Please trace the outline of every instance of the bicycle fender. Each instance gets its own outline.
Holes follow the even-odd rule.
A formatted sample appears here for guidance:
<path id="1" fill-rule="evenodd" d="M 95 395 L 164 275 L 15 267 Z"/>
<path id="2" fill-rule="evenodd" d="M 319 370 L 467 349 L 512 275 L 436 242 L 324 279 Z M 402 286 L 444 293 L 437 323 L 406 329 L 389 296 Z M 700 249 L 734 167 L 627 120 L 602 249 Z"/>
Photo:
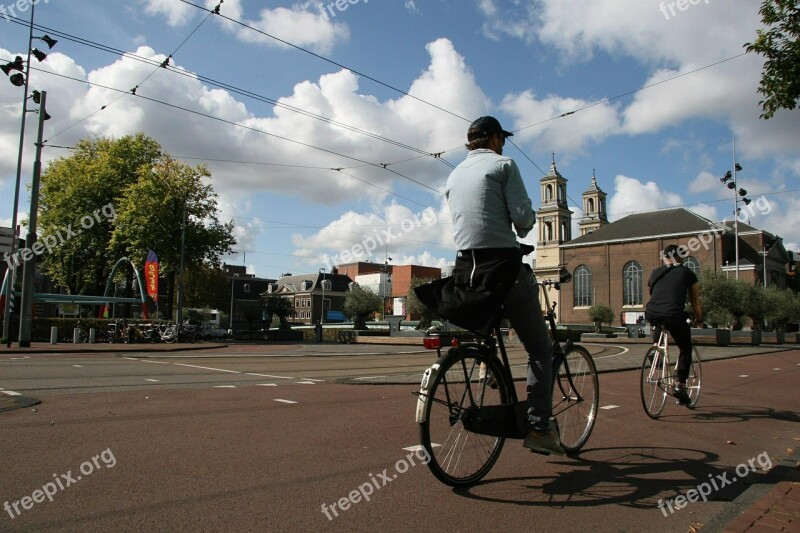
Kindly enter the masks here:
<path id="1" fill-rule="evenodd" d="M 426 406 L 429 398 L 428 391 L 435 381 L 437 375 L 440 367 L 439 363 L 434 363 L 430 368 L 426 369 L 422 377 L 421 386 L 416 408 L 416 422 L 421 424 L 426 422 Z"/>

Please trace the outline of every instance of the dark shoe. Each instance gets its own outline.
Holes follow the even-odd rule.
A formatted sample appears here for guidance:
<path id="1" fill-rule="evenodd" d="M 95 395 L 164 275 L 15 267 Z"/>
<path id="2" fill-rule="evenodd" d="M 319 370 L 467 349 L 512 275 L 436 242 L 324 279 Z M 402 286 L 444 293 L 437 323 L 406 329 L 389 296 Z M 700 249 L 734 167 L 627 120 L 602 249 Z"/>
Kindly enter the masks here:
<path id="1" fill-rule="evenodd" d="M 549 454 L 560 455 L 562 456 L 566 454 L 560 443 L 560 437 L 557 428 L 552 425 L 546 430 L 529 429 L 523 445 L 533 452 L 549 455 Z"/>
<path id="2" fill-rule="evenodd" d="M 673 388 L 673 394 L 678 400 L 679 404 L 684 405 L 689 405 L 691 402 L 691 400 L 686 389 L 685 383 L 677 382 Z"/>

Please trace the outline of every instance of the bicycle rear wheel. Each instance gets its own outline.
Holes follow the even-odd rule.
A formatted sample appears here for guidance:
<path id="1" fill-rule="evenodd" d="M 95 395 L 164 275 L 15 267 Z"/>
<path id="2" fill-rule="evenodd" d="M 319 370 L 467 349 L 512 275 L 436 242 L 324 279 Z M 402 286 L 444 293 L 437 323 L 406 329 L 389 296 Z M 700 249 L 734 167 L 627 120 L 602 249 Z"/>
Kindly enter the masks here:
<path id="1" fill-rule="evenodd" d="M 687 381 L 687 390 L 690 400 L 688 407 L 692 408 L 696 405 L 699 398 L 701 387 L 702 375 L 701 360 L 696 347 L 693 347 L 693 351 L 692 362 L 689 375 Z"/>
<path id="2" fill-rule="evenodd" d="M 505 372 L 495 357 L 491 357 L 476 347 L 462 347 L 453 349 L 438 361 L 439 371 L 429 377 L 432 381 L 423 392 L 425 421 L 420 423 L 420 433 L 422 445 L 430 458 L 427 464 L 433 474 L 442 482 L 451 486 L 465 486 L 473 484 L 485 476 L 497 460 L 506 438 L 473 433 L 465 428 L 464 420 L 477 415 L 477 410 L 484 406 L 494 406 L 510 403 L 512 383 L 508 383 Z"/>
<path id="3" fill-rule="evenodd" d="M 649 349 L 644 358 L 641 370 L 641 397 L 643 406 L 645 411 L 651 418 L 656 419 L 661 415 L 666 402 L 667 394 L 664 381 L 669 371 L 664 352 L 660 349 L 654 346 Z"/>
<path id="4" fill-rule="evenodd" d="M 554 380 L 552 400 L 553 415 L 557 421 L 562 445 L 566 452 L 577 452 L 587 441 L 595 424 L 599 402 L 599 380 L 595 364 L 589 352 L 581 346 L 572 346 L 566 353 L 558 368 L 554 372 Z"/>

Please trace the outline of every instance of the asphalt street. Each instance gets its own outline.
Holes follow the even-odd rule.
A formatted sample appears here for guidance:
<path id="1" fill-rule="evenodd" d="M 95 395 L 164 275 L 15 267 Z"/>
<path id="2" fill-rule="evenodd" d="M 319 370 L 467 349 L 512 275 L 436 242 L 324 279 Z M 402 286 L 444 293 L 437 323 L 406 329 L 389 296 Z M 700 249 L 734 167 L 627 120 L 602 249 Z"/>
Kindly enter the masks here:
<path id="1" fill-rule="evenodd" d="M 509 440 L 497 464 L 483 482 L 467 490 L 453 490 L 438 482 L 420 460 L 418 427 L 414 421 L 415 391 L 422 370 L 433 362 L 432 353 L 405 346 L 306 345 L 267 350 L 263 346 L 246 345 L 188 352 L 0 354 L 0 389 L 42 400 L 39 405 L 0 413 L 0 472 L 4 473 L 0 503 L 10 502 L 0 518 L 0 530 L 17 531 L 209 531 L 406 530 L 465 531 L 483 527 L 508 530 L 611 531 L 660 531 L 721 530 L 747 491 L 769 486 L 781 460 L 792 456 L 800 435 L 798 424 L 800 351 L 783 348 L 705 349 L 703 393 L 696 411 L 669 404 L 662 420 L 652 421 L 641 411 L 637 370 L 644 346 L 589 346 L 601 370 L 600 412 L 594 433 L 584 451 L 572 458 L 548 458 L 526 452 L 517 440 Z M 703 500 L 677 507 L 678 497 L 715 479 L 718 486 Z M 524 371 L 522 354 L 516 349 L 512 358 L 517 373 Z"/>

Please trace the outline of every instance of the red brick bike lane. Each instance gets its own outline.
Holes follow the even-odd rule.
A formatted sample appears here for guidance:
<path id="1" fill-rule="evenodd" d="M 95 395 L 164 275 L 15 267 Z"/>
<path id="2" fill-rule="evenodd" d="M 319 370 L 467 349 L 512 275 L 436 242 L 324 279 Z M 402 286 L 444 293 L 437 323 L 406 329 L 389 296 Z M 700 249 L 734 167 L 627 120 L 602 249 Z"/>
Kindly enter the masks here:
<path id="1" fill-rule="evenodd" d="M 0 504 L 8 501 L 12 511 L 0 510 L 0 530 L 104 531 L 335 530 L 358 531 L 404 531 L 423 528 L 433 531 L 465 531 L 483 527 L 575 531 L 642 531 L 654 529 L 681 532 L 711 524 L 723 512 L 735 511 L 736 500 L 751 487 L 773 486 L 768 474 L 753 470 L 734 482 L 738 467 L 768 457 L 773 466 L 786 457 L 798 438 L 797 391 L 800 361 L 797 351 L 705 363 L 702 398 L 696 411 L 669 404 L 662 419 L 652 421 L 642 412 L 636 371 L 601 374 L 601 407 L 594 432 L 585 450 L 574 458 L 547 458 L 526 452 L 519 441 L 508 441 L 498 463 L 481 484 L 457 492 L 439 483 L 407 448 L 419 444 L 411 386 L 290 385 L 223 389 L 157 390 L 52 396 L 36 407 L 0 413 L 0 470 L 3 474 Z M 671 501 L 713 478 L 730 482 L 707 496 L 708 502 L 691 502 L 672 512 L 660 510 L 657 503 Z"/>

